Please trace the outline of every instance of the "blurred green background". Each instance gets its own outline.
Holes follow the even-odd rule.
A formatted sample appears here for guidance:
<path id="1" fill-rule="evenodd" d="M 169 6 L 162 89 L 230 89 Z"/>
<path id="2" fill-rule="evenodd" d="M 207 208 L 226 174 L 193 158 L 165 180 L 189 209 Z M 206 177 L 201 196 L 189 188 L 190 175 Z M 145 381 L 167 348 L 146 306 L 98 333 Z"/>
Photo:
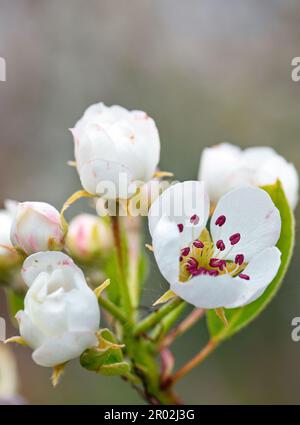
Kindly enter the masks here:
<path id="1" fill-rule="evenodd" d="M 6 199 L 49 201 L 59 208 L 69 195 L 80 187 L 76 172 L 65 164 L 73 158 L 71 137 L 68 131 L 89 104 L 99 101 L 147 111 L 157 121 L 162 143 L 161 169 L 173 171 L 177 179 L 192 179 L 196 177 L 201 150 L 206 146 L 225 141 L 243 146 L 270 145 L 300 169 L 300 84 L 291 81 L 291 59 L 300 55 L 300 3 L 296 0 L 245 0 L 184 0 L 51 0 L 1 0 L 0 27 L 0 55 L 7 61 L 7 82 L 0 84 L 0 202 Z M 300 403 L 300 344 L 291 341 L 291 319 L 300 315 L 299 251 L 298 246 L 288 275 L 277 297 L 262 315 L 245 330 L 223 345 L 204 363 L 177 386 L 186 403 Z M 135 392 L 117 378 L 104 378 L 81 369 L 77 361 L 72 362 L 57 390 L 51 387 L 49 370 L 36 366 L 31 360 L 29 350 L 16 347 L 15 352 L 21 377 L 21 393 L 30 403 L 113 404 L 141 403 Z M 174 347 L 178 366 L 198 351 L 208 337 L 203 323 L 177 342 Z M 148 305 L 161 294 L 166 285 L 157 272 L 155 264 L 151 261 L 153 273 L 146 290 L 146 301 Z M 5 300 L 1 292 L 0 316 L 5 315 Z M 10 327 L 9 336 L 16 332 Z"/>

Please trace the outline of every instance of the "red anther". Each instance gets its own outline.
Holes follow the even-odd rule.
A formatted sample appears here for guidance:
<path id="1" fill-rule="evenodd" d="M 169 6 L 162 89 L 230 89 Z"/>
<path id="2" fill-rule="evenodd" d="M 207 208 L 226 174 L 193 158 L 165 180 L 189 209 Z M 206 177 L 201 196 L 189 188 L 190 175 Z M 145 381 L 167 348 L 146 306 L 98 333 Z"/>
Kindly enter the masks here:
<path id="1" fill-rule="evenodd" d="M 218 276 L 219 275 L 219 271 L 217 270 L 209 270 L 208 272 L 210 276 Z"/>
<path id="2" fill-rule="evenodd" d="M 193 245 L 197 248 L 202 248 L 200 249 L 204 248 L 204 245 L 201 241 L 197 240 L 193 242 Z"/>
<path id="3" fill-rule="evenodd" d="M 218 217 L 215 223 L 215 225 L 219 226 L 219 227 L 223 226 L 226 221 L 226 217 L 223 215 L 222 215 Z"/>
<path id="4" fill-rule="evenodd" d="M 186 257 L 187 256 L 188 256 L 190 252 L 190 248 L 188 247 L 186 247 L 182 249 L 181 252 L 182 256 Z"/>
<path id="5" fill-rule="evenodd" d="M 244 255 L 242 254 L 238 254 L 237 256 L 236 254 L 235 260 L 235 264 L 240 265 L 242 265 L 244 262 Z"/>
<path id="6" fill-rule="evenodd" d="M 200 219 L 198 215 L 194 214 L 190 219 L 190 222 L 195 225 L 196 225 L 198 224 Z"/>
<path id="7" fill-rule="evenodd" d="M 242 279 L 246 280 L 250 280 L 250 277 L 248 275 L 244 274 L 239 274 L 239 277 Z"/>
<path id="8" fill-rule="evenodd" d="M 226 265 L 227 265 L 225 260 L 220 260 L 218 266 L 219 270 L 223 271 L 226 267 Z"/>
<path id="9" fill-rule="evenodd" d="M 192 271 L 194 272 L 190 273 L 194 276 L 203 275 L 208 274 L 208 270 L 203 267 L 201 267 L 198 269 Z"/>
<path id="10" fill-rule="evenodd" d="M 187 263 L 193 267 L 198 267 L 198 262 L 195 258 L 191 257 L 188 261 L 189 262 Z"/>
<path id="11" fill-rule="evenodd" d="M 188 261 L 188 265 L 187 263 L 186 269 L 189 273 L 193 274 L 193 272 L 197 269 L 198 265 L 198 261 L 196 259 L 192 258 L 191 257 Z"/>
<path id="12" fill-rule="evenodd" d="M 235 245 L 236 244 L 240 241 L 241 237 L 240 233 L 236 233 L 232 235 L 232 237 L 231 235 L 229 239 L 231 243 L 231 245 Z"/>
<path id="13" fill-rule="evenodd" d="M 182 233 L 184 228 L 183 224 L 179 224 L 177 225 L 180 233 Z"/>
<path id="14" fill-rule="evenodd" d="M 210 261 L 209 265 L 212 267 L 218 267 L 220 260 L 216 258 L 211 258 Z"/>
<path id="15" fill-rule="evenodd" d="M 224 251 L 225 249 L 226 248 L 224 243 L 223 240 L 218 240 L 216 244 L 216 246 L 220 251 Z"/>

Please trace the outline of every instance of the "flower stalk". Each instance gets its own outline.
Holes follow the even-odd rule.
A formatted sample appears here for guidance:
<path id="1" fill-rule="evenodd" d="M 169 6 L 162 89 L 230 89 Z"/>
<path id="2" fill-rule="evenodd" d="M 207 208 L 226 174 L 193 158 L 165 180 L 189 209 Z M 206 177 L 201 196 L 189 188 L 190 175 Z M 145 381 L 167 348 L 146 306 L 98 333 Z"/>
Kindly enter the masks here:
<path id="1" fill-rule="evenodd" d="M 99 305 L 102 307 L 109 313 L 117 320 L 122 324 L 124 324 L 124 325 L 128 323 L 128 320 L 126 316 L 122 311 L 122 310 L 117 307 L 116 305 L 106 298 L 105 298 L 101 296 L 98 298 Z"/>
<path id="2" fill-rule="evenodd" d="M 177 307 L 182 304 L 184 304 L 184 301 L 179 298 L 175 298 L 175 299 L 166 304 L 158 310 L 152 313 L 147 317 L 145 319 L 138 323 L 135 329 L 134 334 L 135 336 L 145 333 L 151 329 L 156 325 L 166 316 L 170 313 Z"/>
<path id="3" fill-rule="evenodd" d="M 120 279 L 120 286 L 121 298 L 123 305 L 123 307 L 127 314 L 129 319 L 133 317 L 133 307 L 129 289 L 127 284 L 126 267 L 125 261 L 123 253 L 122 241 L 121 232 L 120 217 L 117 215 L 111 217 L 112 223 L 112 228 L 114 239 L 115 246 L 118 262 L 118 267 Z"/>

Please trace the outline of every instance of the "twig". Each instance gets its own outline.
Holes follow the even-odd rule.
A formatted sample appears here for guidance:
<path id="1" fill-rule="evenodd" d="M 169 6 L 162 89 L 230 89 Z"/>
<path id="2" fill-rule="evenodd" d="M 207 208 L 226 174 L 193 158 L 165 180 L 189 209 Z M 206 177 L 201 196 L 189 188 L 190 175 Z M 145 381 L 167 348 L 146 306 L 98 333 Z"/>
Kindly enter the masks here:
<path id="1" fill-rule="evenodd" d="M 168 347 L 173 343 L 176 338 L 180 336 L 188 330 L 204 315 L 205 311 L 204 309 L 195 309 L 186 318 L 165 337 L 162 341 L 159 348 L 160 351 Z"/>
<path id="2" fill-rule="evenodd" d="M 162 388 L 168 388 L 174 385 L 175 383 L 186 375 L 194 368 L 202 362 L 216 349 L 218 345 L 216 341 L 212 340 L 210 340 L 206 346 L 192 359 L 181 368 L 175 374 L 162 384 Z"/>

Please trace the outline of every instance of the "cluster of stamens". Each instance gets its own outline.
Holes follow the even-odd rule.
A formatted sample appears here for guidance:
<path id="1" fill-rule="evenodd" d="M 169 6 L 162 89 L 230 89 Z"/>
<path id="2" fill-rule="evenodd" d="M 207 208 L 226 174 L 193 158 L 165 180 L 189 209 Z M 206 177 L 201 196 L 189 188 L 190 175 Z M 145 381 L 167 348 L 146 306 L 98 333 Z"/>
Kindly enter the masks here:
<path id="1" fill-rule="evenodd" d="M 225 259 L 222 255 L 222 252 L 226 250 L 226 244 L 230 243 L 230 247 L 226 255 L 228 255 L 233 246 L 237 245 L 241 239 L 240 233 L 235 233 L 230 236 L 227 242 L 221 239 L 214 244 L 211 239 L 209 232 L 205 228 L 196 240 L 194 240 L 189 246 L 183 247 L 179 258 L 180 264 L 180 281 L 185 282 L 195 276 L 206 275 L 216 277 L 220 275 L 228 274 L 233 277 L 238 277 L 245 280 L 250 280 L 250 277 L 242 272 L 246 268 L 247 264 L 242 253 L 236 255 L 234 261 Z M 222 227 L 226 221 L 226 217 L 222 215 L 216 220 L 215 225 Z M 190 218 L 191 224 L 199 224 L 199 217 L 195 215 Z M 184 224 L 178 224 L 179 233 L 184 231 Z"/>

